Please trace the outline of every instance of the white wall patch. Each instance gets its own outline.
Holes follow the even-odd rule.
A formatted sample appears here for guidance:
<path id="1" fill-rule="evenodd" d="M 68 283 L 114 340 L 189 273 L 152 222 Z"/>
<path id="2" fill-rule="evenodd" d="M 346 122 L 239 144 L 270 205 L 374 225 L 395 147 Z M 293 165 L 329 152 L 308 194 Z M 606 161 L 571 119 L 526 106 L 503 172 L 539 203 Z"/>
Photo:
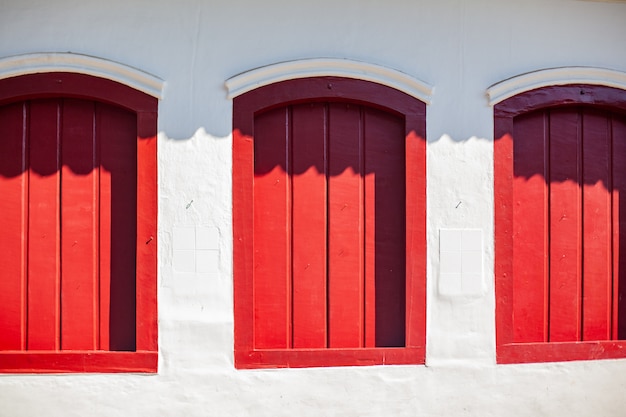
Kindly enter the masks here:
<path id="1" fill-rule="evenodd" d="M 439 294 L 445 296 L 479 296 L 484 293 L 483 268 L 482 229 L 440 229 L 440 270 L 438 288 Z"/>

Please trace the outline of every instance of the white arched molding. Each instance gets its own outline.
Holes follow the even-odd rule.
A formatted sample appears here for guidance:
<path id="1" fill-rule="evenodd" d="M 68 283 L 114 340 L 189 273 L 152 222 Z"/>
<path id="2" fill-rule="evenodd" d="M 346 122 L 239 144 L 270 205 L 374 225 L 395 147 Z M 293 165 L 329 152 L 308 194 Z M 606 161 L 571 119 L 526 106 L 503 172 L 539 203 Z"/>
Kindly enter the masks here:
<path id="1" fill-rule="evenodd" d="M 345 59 L 306 59 L 280 63 L 267 66 L 248 71 L 228 79 L 225 83 L 230 99 L 257 88 L 277 82 L 294 79 L 323 76 L 335 76 L 370 81 L 391 87 L 410 95 L 430 105 L 433 88 L 425 83 L 399 71 L 376 65 Z"/>
<path id="2" fill-rule="evenodd" d="M 491 106 L 520 93 L 538 88 L 549 86 L 573 84 L 587 84 L 608 86 L 626 90 L 626 73 L 608 69 L 588 67 L 561 67 L 541 70 L 520 75 L 500 82 L 493 85 L 487 89 L 487 95 Z"/>
<path id="3" fill-rule="evenodd" d="M 50 72 L 67 72 L 85 74 L 108 79 L 118 82 L 157 98 L 161 99 L 164 84 L 163 80 L 139 70 L 113 61 L 81 54 L 67 53 L 38 53 L 13 56 L 0 59 L 0 79 L 30 74 Z"/>

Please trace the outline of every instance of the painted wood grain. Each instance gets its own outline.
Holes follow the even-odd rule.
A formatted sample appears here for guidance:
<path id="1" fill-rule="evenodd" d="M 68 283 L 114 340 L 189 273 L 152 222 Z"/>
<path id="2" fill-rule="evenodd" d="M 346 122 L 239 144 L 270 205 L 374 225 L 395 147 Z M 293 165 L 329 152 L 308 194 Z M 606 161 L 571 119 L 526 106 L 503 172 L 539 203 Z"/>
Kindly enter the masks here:
<path id="1" fill-rule="evenodd" d="M 549 287 L 549 260 L 546 255 L 549 249 L 549 221 L 548 216 L 549 198 L 546 180 L 549 176 L 549 114 L 545 112 L 536 112 L 516 119 L 514 129 L 514 155 L 513 202 L 512 207 L 514 219 L 513 226 L 513 266 L 515 273 L 513 279 L 513 290 L 515 295 L 511 301 L 514 314 L 513 338 L 514 342 L 541 342 L 548 341 Z"/>
<path id="2" fill-rule="evenodd" d="M 605 112 L 586 110 L 581 114 L 582 144 L 582 210 L 583 214 L 582 229 L 583 242 L 582 293 L 582 340 L 611 340 L 612 293 L 613 271 L 612 259 L 613 255 L 612 238 L 612 170 L 610 121 Z"/>
<path id="3" fill-rule="evenodd" d="M 329 240 L 328 245 L 328 271 L 329 347 L 336 348 L 362 347 L 364 339 L 364 255 L 363 238 L 364 228 L 363 205 L 363 137 L 360 107 L 339 103 L 329 105 L 329 148 L 328 215 Z"/>
<path id="4" fill-rule="evenodd" d="M 405 347 L 406 278 L 406 234 L 405 230 L 406 216 L 405 202 L 406 198 L 404 127 L 400 119 L 393 115 L 365 107 L 363 111 L 363 126 L 365 145 L 365 186 L 364 207 L 366 222 L 366 296 L 368 301 L 365 305 L 367 319 L 366 336 L 374 331 L 375 335 L 374 339 L 376 347 Z M 368 313 L 371 308 L 375 310 L 372 318 Z M 374 292 L 374 303 L 368 296 Z"/>
<path id="5" fill-rule="evenodd" d="M 27 150 L 26 143 L 28 118 L 27 114 L 28 108 L 26 103 L 21 102 L 0 107 L 0 196 L 0 213 L 2 213 L 2 233 L 0 233 L 0 252 L 4 258 L 0 270 L 0 328 L 2 332 L 0 339 L 0 350 L 18 350 L 26 348 L 27 286 L 27 259 L 28 175 L 26 170 L 27 158 Z"/>
<path id="6" fill-rule="evenodd" d="M 61 288 L 60 195 L 61 188 L 60 177 L 61 114 L 63 104 L 61 100 L 33 101 L 30 106 L 30 114 L 29 145 L 30 153 L 28 243 L 28 342 L 27 346 L 29 350 L 54 350 L 60 348 L 60 322 L 61 318 L 60 295 Z"/>
<path id="7" fill-rule="evenodd" d="M 97 243 L 99 239 L 98 228 L 98 217 L 99 195 L 96 146 L 93 103 L 86 104 L 77 100 L 65 99 L 63 105 L 61 160 L 63 164 L 61 172 L 61 255 L 62 259 L 61 290 L 61 348 L 65 350 L 88 350 L 97 348 L 98 327 L 97 323 L 98 299 L 98 256 Z"/>
<path id="8" fill-rule="evenodd" d="M 327 205 L 328 133 L 327 106 L 323 103 L 313 103 L 292 106 L 293 139 L 292 144 L 292 205 L 291 209 L 292 223 L 291 235 L 293 250 L 293 274 L 292 278 L 293 292 L 293 348 L 323 348 L 327 347 L 327 215 Z"/>
<path id="9" fill-rule="evenodd" d="M 283 107 L 257 116 L 255 122 L 256 135 L 254 145 L 256 162 L 254 168 L 254 295 L 254 345 L 258 348 L 288 348 L 291 344 L 291 256 L 290 179 L 287 172 L 289 160 L 288 139 L 289 124 L 288 109 Z"/>

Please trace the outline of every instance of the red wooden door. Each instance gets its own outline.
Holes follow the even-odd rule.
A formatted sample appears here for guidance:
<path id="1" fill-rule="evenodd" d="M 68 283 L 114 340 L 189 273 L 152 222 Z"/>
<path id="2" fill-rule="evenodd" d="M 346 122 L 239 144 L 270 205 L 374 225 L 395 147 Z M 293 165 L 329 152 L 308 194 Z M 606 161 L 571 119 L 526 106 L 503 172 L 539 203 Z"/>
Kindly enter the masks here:
<path id="1" fill-rule="evenodd" d="M 624 268 L 626 264 L 622 238 L 626 233 L 626 172 L 624 160 L 626 153 L 626 117 L 581 105 L 577 107 L 561 107 L 529 113 L 515 118 L 513 127 L 514 147 L 513 214 L 513 342 L 559 342 L 613 340 L 626 337 L 626 312 L 620 296 L 626 289 Z"/>
<path id="2" fill-rule="evenodd" d="M 405 252 L 405 136 L 404 119 L 370 107 L 346 103 L 318 102 L 279 107 L 256 115 L 254 121 L 254 291 L 254 347 L 258 349 L 396 347 L 405 346 Z"/>
<path id="3" fill-rule="evenodd" d="M 135 350 L 135 266 L 137 171 L 137 123 L 135 113 L 93 101 L 73 99 L 43 99 L 15 103 L 0 107 L 0 226 L 0 252 L 3 258 L 0 273 L 0 350 Z"/>

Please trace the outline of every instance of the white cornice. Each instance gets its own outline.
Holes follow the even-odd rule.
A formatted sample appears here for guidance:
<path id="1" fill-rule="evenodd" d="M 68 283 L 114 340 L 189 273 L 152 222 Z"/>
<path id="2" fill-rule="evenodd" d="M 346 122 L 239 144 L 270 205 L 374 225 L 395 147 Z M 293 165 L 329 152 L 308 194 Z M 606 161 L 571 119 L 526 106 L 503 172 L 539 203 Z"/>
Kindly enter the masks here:
<path id="1" fill-rule="evenodd" d="M 70 53 L 37 53 L 0 58 L 0 79 L 29 74 L 51 72 L 66 72 L 86 74 L 108 79 L 121 83 L 157 98 L 161 99 L 164 83 L 161 79 L 137 69 L 112 61 L 86 55 Z"/>
<path id="2" fill-rule="evenodd" d="M 602 85 L 626 90 L 626 73 L 608 69 L 589 67 L 563 67 L 536 71 L 520 75 L 495 84 L 487 89 L 487 95 L 489 99 L 489 104 L 492 106 L 506 99 L 523 92 L 538 88 L 555 85 L 578 84 Z"/>
<path id="3" fill-rule="evenodd" d="M 228 79 L 225 83 L 228 93 L 228 98 L 233 98 L 259 87 L 286 80 L 320 76 L 336 76 L 370 81 L 391 87 L 417 98 L 429 105 L 434 88 L 400 71 L 376 65 L 345 59 L 305 59 L 274 64 L 245 72 Z"/>

